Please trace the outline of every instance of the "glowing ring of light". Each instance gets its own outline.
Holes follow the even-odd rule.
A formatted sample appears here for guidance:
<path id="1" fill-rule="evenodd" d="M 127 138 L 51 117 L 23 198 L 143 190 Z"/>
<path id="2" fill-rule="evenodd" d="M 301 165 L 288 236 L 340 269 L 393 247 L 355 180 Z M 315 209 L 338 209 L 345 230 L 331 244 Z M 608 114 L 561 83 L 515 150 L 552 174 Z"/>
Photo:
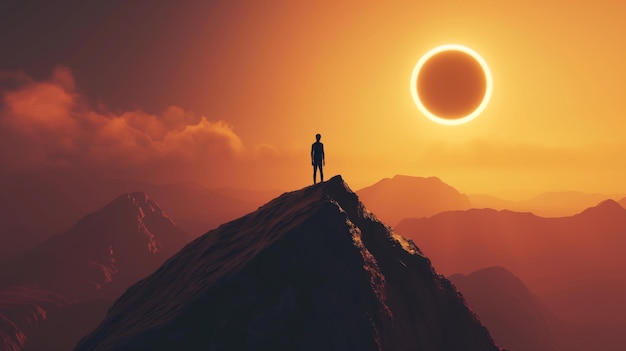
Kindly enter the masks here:
<path id="1" fill-rule="evenodd" d="M 429 119 L 437 123 L 447 125 L 457 125 L 469 122 L 477 117 L 486 107 L 491 97 L 493 88 L 493 82 L 490 70 L 486 62 L 476 51 L 464 46 L 456 44 L 447 44 L 432 49 L 421 57 L 415 66 L 411 76 L 411 93 L 414 101 L 421 112 Z M 429 111 L 424 105 L 420 99 L 417 90 L 417 81 L 419 73 L 424 64 L 433 56 L 444 51 L 459 51 L 468 54 L 479 63 L 485 75 L 486 87 L 485 93 L 479 106 L 471 113 L 463 117 L 455 119 L 447 119 L 437 116 Z"/>

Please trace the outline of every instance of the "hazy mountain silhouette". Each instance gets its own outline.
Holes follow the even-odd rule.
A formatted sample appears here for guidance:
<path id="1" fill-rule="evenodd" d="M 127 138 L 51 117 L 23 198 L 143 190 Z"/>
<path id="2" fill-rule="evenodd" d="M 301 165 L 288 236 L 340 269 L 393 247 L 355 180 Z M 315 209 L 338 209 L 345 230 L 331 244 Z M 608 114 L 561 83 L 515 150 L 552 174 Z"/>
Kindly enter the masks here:
<path id="1" fill-rule="evenodd" d="M 136 184 L 134 189 L 139 189 L 144 192 L 159 200 L 160 206 L 174 219 L 178 225 L 194 237 L 198 236 L 224 223 L 237 218 L 256 209 L 283 192 L 278 190 L 257 190 L 230 188 L 205 188 L 195 184 L 183 183 L 159 186 L 147 183 Z M 131 188 L 127 184 L 125 188 Z"/>
<path id="2" fill-rule="evenodd" d="M 626 245 L 626 210 L 613 200 L 607 200 L 574 216 L 558 218 L 544 218 L 528 213 L 482 209 L 444 212 L 429 218 L 409 219 L 402 221 L 396 228 L 398 232 L 416 241 L 440 271 L 446 274 L 458 272 L 467 273 L 492 265 L 500 265 L 512 270 L 536 293 L 557 316 L 571 322 L 597 324 L 608 330 L 617 325 L 622 326 L 611 337 L 626 333 L 623 317 L 626 312 L 626 256 L 623 252 Z"/>
<path id="3" fill-rule="evenodd" d="M 556 316 L 535 294 L 530 291 L 520 279 L 502 267 L 489 267 L 467 275 L 455 274 L 448 277 L 462 293 L 469 305 L 478 315 L 481 321 L 487 326 L 497 343 L 516 351 L 537 350 L 582 351 L 592 350 L 621 351 L 626 343 L 626 337 L 619 325 L 608 325 L 584 323 L 567 323 Z"/>
<path id="4" fill-rule="evenodd" d="M 544 193 L 527 200 L 519 201 L 515 201 L 505 200 L 494 196 L 482 194 L 467 194 L 475 208 L 488 208 L 500 210 L 509 210 L 519 212 L 531 212 L 539 216 L 550 217 L 556 217 L 571 216 L 608 199 L 612 199 L 616 200 L 623 197 L 619 195 L 587 193 L 571 191 L 567 192 L 550 192 Z"/>
<path id="5" fill-rule="evenodd" d="M 144 192 L 159 200 L 160 207 L 176 220 L 178 225 L 193 236 L 197 236 L 225 222 L 236 218 L 253 210 L 281 192 L 277 191 L 260 191 L 233 189 L 207 189 L 195 183 L 183 183 L 164 185 L 156 185 L 145 182 L 126 180 L 114 180 L 90 176 L 69 175 L 62 173 L 48 172 L 44 174 L 34 174 L 4 175 L 0 176 L 0 251 L 0 260 L 13 258 L 51 237 L 64 231 L 82 217 L 103 207 L 110 201 L 112 195 L 131 192 Z"/>
<path id="6" fill-rule="evenodd" d="M 154 271 L 169 257 L 191 240 L 190 236 L 176 226 L 157 204 L 142 193 L 128 193 L 119 197 L 101 209 L 84 217 L 65 233 L 56 236 L 17 258 L 6 263 L 0 269 L 0 314 L 5 319 L 0 328 L 2 334 L 0 350 L 66 350 L 73 347 L 80 337 L 95 327 L 111 304 L 127 287 Z M 104 297 L 111 300 L 89 301 L 97 297 Z"/>
<path id="7" fill-rule="evenodd" d="M 537 296 L 530 292 L 521 280 L 503 267 L 490 267 L 472 273 L 468 275 L 455 274 L 448 277 L 465 297 L 469 305 L 478 315 L 480 319 L 487 327 L 497 343 L 502 346 L 517 351 L 556 351 L 583 350 L 575 347 L 575 343 L 570 341 L 572 334 L 565 331 L 566 325 L 544 306 Z"/>
<path id="8" fill-rule="evenodd" d="M 366 210 L 338 175 L 327 182 L 282 195 L 250 214 L 225 224 L 193 241 L 166 262 L 153 274 L 129 288 L 115 303 L 100 326 L 80 342 L 75 350 L 203 350 L 207 349 L 276 350 L 498 350 L 488 332 L 468 309 L 449 281 L 435 272 L 430 263 L 412 243 L 393 233 Z"/>
<path id="9" fill-rule="evenodd" d="M 84 217 L 65 233 L 55 236 L 11 262 L 0 271 L 0 286 L 35 285 L 63 294 L 68 297 L 82 300 L 99 296 L 110 298 L 115 298 L 132 283 L 150 273 L 191 239 L 186 233 L 176 226 L 157 204 L 142 193 L 128 193 L 119 197 L 100 210 Z"/>
<path id="10" fill-rule="evenodd" d="M 358 196 L 367 207 L 386 223 L 395 225 L 404 218 L 416 218 L 430 216 L 443 211 L 469 209 L 471 205 L 468 197 L 435 177 L 424 178 L 400 175 L 396 175 L 392 178 L 386 178 L 372 185 L 357 191 Z"/>

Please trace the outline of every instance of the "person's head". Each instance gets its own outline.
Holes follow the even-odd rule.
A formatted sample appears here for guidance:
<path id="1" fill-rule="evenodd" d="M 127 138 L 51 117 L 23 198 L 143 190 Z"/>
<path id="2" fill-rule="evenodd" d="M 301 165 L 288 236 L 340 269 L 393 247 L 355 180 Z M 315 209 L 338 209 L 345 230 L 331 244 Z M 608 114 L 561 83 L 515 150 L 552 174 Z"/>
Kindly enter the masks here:
<path id="1" fill-rule="evenodd" d="M 321 137 L 321 133 L 320 135 L 319 133 L 315 135 L 316 140 L 319 141 L 320 141 Z"/>

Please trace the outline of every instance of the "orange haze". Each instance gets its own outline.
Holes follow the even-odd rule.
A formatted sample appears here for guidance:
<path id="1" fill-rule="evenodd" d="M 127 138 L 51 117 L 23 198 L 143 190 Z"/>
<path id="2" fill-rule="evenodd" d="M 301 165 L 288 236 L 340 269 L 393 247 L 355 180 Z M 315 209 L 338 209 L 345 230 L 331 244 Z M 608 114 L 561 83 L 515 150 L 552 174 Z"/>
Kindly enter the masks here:
<path id="1" fill-rule="evenodd" d="M 285 1 L 185 2 L 151 6 L 150 11 L 129 5 L 91 22 L 84 4 L 63 12 L 66 17 L 47 27 L 54 17 L 37 16 L 3 35 L 3 61 L 0 131 L 2 173 L 53 168 L 81 169 L 107 175 L 163 182 L 193 180 L 215 187 L 228 185 L 246 188 L 297 188 L 312 181 L 308 153 L 315 134 L 320 132 L 327 151 L 327 175 L 341 173 L 356 189 L 393 174 L 434 175 L 468 193 L 486 192 L 506 197 L 526 198 L 548 189 L 626 193 L 626 164 L 623 160 L 626 101 L 623 96 L 626 73 L 626 47 L 621 44 L 626 36 L 626 3 L 619 1 L 541 1 L 509 2 L 480 0 L 415 2 L 331 1 L 301 2 Z M 461 126 L 440 126 L 420 115 L 409 93 L 409 78 L 416 61 L 430 48 L 451 42 L 473 48 L 489 63 L 495 85 L 490 104 L 478 119 Z M 55 45 L 64 35 L 74 42 Z M 43 38 L 28 34 L 40 27 Z M 19 66 L 28 63 L 37 74 Z M 81 23 L 69 28 L 62 23 Z"/>

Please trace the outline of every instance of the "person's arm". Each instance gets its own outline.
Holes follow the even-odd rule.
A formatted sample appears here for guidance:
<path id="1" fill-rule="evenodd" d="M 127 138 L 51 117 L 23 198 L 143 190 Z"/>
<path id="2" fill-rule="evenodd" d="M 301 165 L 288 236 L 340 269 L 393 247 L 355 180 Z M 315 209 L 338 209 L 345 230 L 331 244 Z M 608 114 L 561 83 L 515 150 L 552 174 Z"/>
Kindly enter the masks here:
<path id="1" fill-rule="evenodd" d="M 322 143 L 321 148 L 322 163 L 325 167 L 325 156 L 323 144 Z"/>
<path id="2" fill-rule="evenodd" d="M 312 145 L 311 152 L 311 162 L 313 166 L 314 164 L 314 145 Z"/>

